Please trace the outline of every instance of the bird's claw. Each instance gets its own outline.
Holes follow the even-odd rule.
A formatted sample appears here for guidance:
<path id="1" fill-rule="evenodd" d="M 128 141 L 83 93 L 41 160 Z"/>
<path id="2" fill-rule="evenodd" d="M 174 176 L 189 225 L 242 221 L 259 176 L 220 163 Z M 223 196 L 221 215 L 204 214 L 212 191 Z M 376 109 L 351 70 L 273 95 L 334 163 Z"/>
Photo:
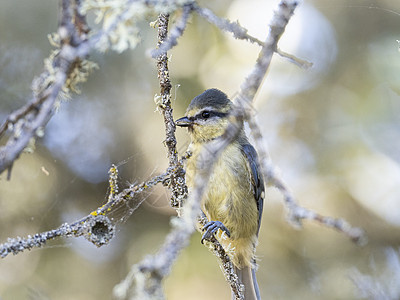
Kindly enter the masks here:
<path id="1" fill-rule="evenodd" d="M 205 232 L 202 237 L 201 242 L 203 245 L 205 239 L 206 240 L 210 240 L 213 234 L 214 235 L 217 231 L 219 229 L 220 229 L 226 233 L 229 238 L 230 236 L 230 232 L 225 226 L 222 222 L 218 221 L 209 221 L 202 229 L 202 231 L 206 231 Z"/>

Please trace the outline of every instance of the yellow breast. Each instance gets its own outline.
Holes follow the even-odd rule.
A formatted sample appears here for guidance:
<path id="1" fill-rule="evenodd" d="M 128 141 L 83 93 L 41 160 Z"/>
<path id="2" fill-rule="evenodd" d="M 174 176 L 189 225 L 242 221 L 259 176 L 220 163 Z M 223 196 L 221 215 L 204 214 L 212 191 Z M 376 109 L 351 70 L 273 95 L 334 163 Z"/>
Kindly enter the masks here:
<path id="1" fill-rule="evenodd" d="M 246 158 L 240 149 L 239 143 L 233 143 L 226 147 L 215 164 L 208 184 L 207 191 L 202 200 L 202 209 L 210 221 L 220 221 L 227 227 L 231 234 L 229 241 L 219 241 L 223 244 L 230 243 L 235 249 L 235 253 L 232 259 L 235 265 L 238 267 L 249 265 L 252 257 L 258 224 L 258 214 L 256 202 L 253 192 L 253 187 L 251 181 L 251 175 Z M 198 156 L 202 146 L 196 147 L 193 144 L 191 148 L 193 155 L 187 166 L 187 183 L 190 190 L 194 185 L 194 180 L 197 167 Z"/>

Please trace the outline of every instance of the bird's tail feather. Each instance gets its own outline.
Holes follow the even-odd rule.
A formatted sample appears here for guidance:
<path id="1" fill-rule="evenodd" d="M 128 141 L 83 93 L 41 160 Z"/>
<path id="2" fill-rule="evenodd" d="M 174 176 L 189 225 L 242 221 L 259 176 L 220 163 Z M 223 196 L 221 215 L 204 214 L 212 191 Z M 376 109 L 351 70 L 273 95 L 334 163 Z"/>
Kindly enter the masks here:
<path id="1" fill-rule="evenodd" d="M 241 268 L 243 269 L 239 269 L 235 267 L 235 271 L 239 279 L 243 284 L 245 289 L 244 292 L 244 299 L 247 300 L 261 300 L 258 285 L 256 278 L 255 269 L 248 266 L 246 267 Z M 232 294 L 232 300 L 236 300 L 235 296 L 236 295 Z"/>

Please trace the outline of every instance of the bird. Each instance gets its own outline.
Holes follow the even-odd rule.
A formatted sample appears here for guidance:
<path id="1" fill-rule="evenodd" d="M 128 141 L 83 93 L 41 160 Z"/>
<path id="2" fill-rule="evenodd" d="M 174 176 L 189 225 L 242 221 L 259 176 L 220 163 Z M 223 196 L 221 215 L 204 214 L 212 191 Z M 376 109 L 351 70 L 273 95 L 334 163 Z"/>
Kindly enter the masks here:
<path id="1" fill-rule="evenodd" d="M 208 240 L 213 234 L 224 248 L 232 261 L 236 274 L 245 287 L 244 294 L 246 300 L 260 299 L 260 293 L 256 278 L 255 248 L 257 244 L 264 201 L 264 182 L 255 148 L 251 145 L 245 133 L 243 121 L 241 121 L 236 136 L 225 148 L 215 162 L 205 193 L 201 201 L 201 209 L 208 219 L 208 223 L 202 228 L 203 234 L 201 241 Z M 229 119 L 232 114 L 234 104 L 225 93 L 218 89 L 212 88 L 205 91 L 193 99 L 187 109 L 185 116 L 175 121 L 176 125 L 187 128 L 191 141 L 188 150 L 192 156 L 186 161 L 186 180 L 189 191 L 194 187 L 196 172 L 201 167 L 198 163 L 199 154 L 208 143 L 221 137 L 230 123 Z M 221 238 L 222 231 L 226 237 Z"/>

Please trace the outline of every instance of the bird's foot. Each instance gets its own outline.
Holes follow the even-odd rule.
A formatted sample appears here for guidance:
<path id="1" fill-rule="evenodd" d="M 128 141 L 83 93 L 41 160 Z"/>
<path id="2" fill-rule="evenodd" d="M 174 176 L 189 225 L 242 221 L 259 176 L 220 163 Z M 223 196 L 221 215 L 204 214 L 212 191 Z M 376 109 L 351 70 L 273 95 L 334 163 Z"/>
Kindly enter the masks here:
<path id="1" fill-rule="evenodd" d="M 218 221 L 210 221 L 203 227 L 202 231 L 206 231 L 205 232 L 202 237 L 201 242 L 203 245 L 204 240 L 210 240 L 213 234 L 214 235 L 217 231 L 219 229 L 220 229 L 226 233 L 228 237 L 230 237 L 230 233 L 229 231 L 222 222 Z"/>

